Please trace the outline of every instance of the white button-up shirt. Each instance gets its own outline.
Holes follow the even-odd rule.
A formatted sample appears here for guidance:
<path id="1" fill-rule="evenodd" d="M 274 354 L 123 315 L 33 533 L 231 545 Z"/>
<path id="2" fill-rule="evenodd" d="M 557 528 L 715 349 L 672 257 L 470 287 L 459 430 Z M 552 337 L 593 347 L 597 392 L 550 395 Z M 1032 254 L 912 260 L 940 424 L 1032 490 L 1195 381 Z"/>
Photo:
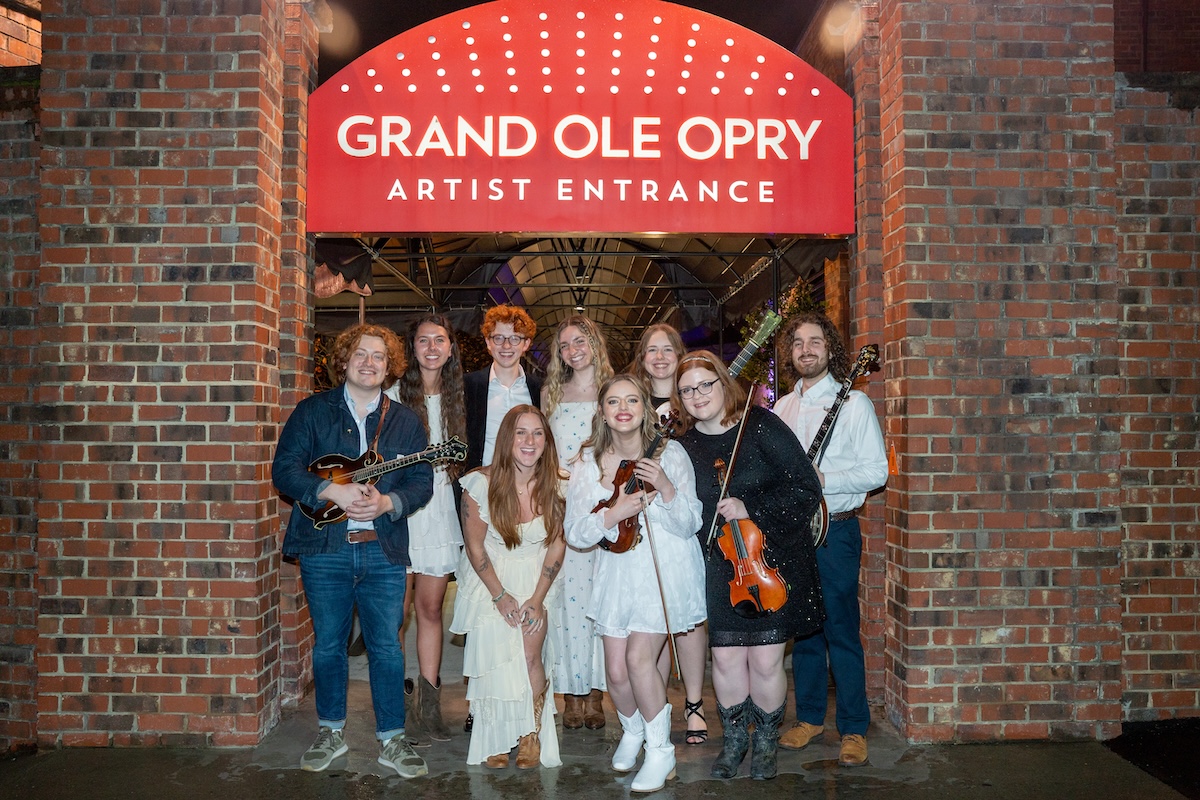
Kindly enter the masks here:
<path id="1" fill-rule="evenodd" d="M 496 375 L 494 363 L 489 375 L 485 432 L 485 441 L 482 459 L 482 466 L 489 466 L 493 459 L 496 440 L 501 421 L 507 412 L 516 405 L 525 404 L 533 404 L 523 368 L 512 386 L 505 387 Z"/>
<path id="2" fill-rule="evenodd" d="M 857 509 L 864 503 L 867 493 L 885 484 L 887 477 L 887 461 L 882 434 L 872 402 L 863 392 L 853 390 L 842 406 L 835 423 L 827 438 L 828 442 L 818 467 L 824 477 L 824 496 L 830 514 Z M 806 451 L 811 445 L 840 388 L 840 384 L 828 373 L 806 392 L 802 392 L 802 382 L 797 382 L 795 389 L 777 402 L 772 410 L 792 428 Z"/>
<path id="3" fill-rule="evenodd" d="M 368 449 L 367 436 L 365 426 L 366 417 L 377 409 L 382 400 L 383 392 L 376 396 L 366 407 L 366 416 L 359 418 L 354 400 L 349 395 L 348 391 L 345 391 L 345 400 L 352 416 L 356 422 L 360 437 L 360 445 L 359 456 L 363 455 Z M 348 531 L 374 530 L 374 521 L 358 521 L 352 519 L 348 521 Z"/>

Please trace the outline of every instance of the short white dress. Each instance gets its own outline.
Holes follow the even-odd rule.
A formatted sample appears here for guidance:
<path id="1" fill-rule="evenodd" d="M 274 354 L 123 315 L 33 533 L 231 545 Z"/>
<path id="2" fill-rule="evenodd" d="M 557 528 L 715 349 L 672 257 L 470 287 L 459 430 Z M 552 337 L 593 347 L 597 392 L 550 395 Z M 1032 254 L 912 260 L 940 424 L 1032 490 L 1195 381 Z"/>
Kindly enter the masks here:
<path id="1" fill-rule="evenodd" d="M 474 720 L 467 758 L 468 765 L 479 765 L 490 755 L 509 752 L 523 735 L 534 731 L 533 694 L 525 666 L 522 632 L 504 621 L 464 551 L 457 574 L 458 588 L 450 631 L 467 635 L 463 660 L 463 675 L 468 678 L 467 697 Z M 491 524 L 487 502 L 488 477 L 478 470 L 461 477 L 460 486 L 477 502 L 481 519 L 488 525 L 484 548 L 505 590 L 521 605 L 533 595 L 544 565 L 546 533 L 542 516 L 519 526 L 522 543 L 510 551 Z M 549 667 L 553 660 L 552 638 L 547 634 L 542 653 L 548 684 L 540 737 L 542 767 L 558 767 L 561 763 L 556 727 L 553 678 Z M 548 610 L 558 601 L 559 581 L 555 579 L 544 601 Z"/>
<path id="2" fill-rule="evenodd" d="M 410 566 L 408 572 L 431 576 L 447 576 L 458 569 L 463 543 L 461 528 L 456 506 L 453 485 L 444 466 L 434 465 L 434 491 L 431 500 L 408 517 Z M 430 429 L 430 444 L 440 443 L 447 438 L 442 424 L 441 395 L 426 395 L 425 400 Z"/>
<path id="3" fill-rule="evenodd" d="M 598 550 L 597 567 L 588 615 L 601 635 L 625 639 L 630 632 L 667 633 L 662 604 L 665 595 L 671 633 L 686 633 L 706 620 L 705 565 L 697 533 L 702 523 L 702 503 L 697 499 L 693 466 L 682 446 L 671 440 L 658 459 L 677 492 L 669 505 L 657 496 L 647 510 L 650 532 L 642 519 L 642 541 L 625 553 Z M 600 469 L 589 449 L 577 463 L 568 487 L 565 529 L 569 545 L 591 546 L 603 539 L 617 541 L 618 528 L 604 528 L 602 512 L 592 513 L 596 505 L 612 496 L 612 490 L 600 483 Z M 662 580 L 662 594 L 655 574 L 655 554 Z"/>
<path id="4" fill-rule="evenodd" d="M 562 585 L 562 602 L 551 613 L 554 623 L 551 630 L 558 658 L 554 666 L 556 691 L 574 695 L 587 695 L 593 689 L 606 691 L 603 644 L 586 612 L 591 600 L 597 547 L 581 549 L 568 546 L 557 582 Z M 593 420 L 598 404 L 594 401 L 559 402 L 548 419 L 562 468 L 569 473 L 575 467 L 573 461 L 582 443 L 591 435 Z"/>

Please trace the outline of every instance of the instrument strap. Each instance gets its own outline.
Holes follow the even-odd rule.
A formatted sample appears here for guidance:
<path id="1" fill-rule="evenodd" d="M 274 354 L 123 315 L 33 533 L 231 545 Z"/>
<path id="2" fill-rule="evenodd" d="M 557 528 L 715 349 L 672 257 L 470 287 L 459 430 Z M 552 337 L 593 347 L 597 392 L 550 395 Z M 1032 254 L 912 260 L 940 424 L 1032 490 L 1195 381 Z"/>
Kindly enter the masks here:
<path id="1" fill-rule="evenodd" d="M 382 431 L 387 412 L 390 406 L 390 400 L 386 394 L 381 394 L 381 414 L 374 439 L 373 440 L 370 449 L 373 452 L 378 453 L 378 440 Z"/>

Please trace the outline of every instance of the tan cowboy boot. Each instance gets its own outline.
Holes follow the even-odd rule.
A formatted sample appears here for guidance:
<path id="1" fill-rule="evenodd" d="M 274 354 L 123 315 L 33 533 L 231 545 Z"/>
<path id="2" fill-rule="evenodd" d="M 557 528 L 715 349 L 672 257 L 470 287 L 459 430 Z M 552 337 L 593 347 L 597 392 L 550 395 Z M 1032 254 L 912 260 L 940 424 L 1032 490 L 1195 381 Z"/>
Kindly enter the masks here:
<path id="1" fill-rule="evenodd" d="M 528 769 L 539 766 L 541 750 L 540 739 L 540 733 L 542 726 L 542 716 L 546 695 L 546 690 L 544 687 L 542 691 L 534 700 L 534 731 L 521 737 L 518 744 L 516 763 L 517 769 Z"/>

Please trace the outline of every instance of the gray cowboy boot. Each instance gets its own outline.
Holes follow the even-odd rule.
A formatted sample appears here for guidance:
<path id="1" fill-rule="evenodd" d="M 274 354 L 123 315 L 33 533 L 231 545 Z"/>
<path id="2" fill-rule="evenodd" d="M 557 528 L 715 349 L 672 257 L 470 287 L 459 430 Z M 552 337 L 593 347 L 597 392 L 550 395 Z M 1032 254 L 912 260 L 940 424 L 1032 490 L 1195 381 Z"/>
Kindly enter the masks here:
<path id="1" fill-rule="evenodd" d="M 740 765 L 749 749 L 750 741 L 748 730 L 749 718 L 752 712 L 752 701 L 748 697 L 740 703 L 728 709 L 717 702 L 717 707 L 723 729 L 723 748 L 721 753 L 713 763 L 711 773 L 714 778 L 732 778 L 736 776 Z"/>
<path id="2" fill-rule="evenodd" d="M 755 724 L 755 729 L 752 736 L 751 777 L 758 780 L 775 778 L 777 773 L 777 753 L 779 737 L 779 728 L 784 716 L 786 703 L 770 713 L 764 711 L 755 704 L 752 708 Z"/>

